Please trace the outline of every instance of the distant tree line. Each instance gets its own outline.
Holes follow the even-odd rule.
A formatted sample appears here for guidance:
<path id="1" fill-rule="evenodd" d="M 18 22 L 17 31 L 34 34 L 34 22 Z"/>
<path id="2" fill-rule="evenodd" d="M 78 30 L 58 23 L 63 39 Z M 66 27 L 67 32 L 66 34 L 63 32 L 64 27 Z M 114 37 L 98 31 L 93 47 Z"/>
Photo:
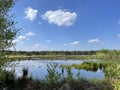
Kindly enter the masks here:
<path id="1" fill-rule="evenodd" d="M 94 50 L 88 51 L 13 51 L 9 50 L 5 51 L 6 55 L 24 55 L 28 56 L 35 55 L 52 55 L 50 56 L 55 55 L 59 55 L 63 56 L 70 55 L 91 55 L 94 57 L 92 58 L 106 59 L 120 59 L 120 50 L 113 50 L 103 49 L 101 50 L 96 50 L 92 51 Z"/>
<path id="2" fill-rule="evenodd" d="M 12 51 L 8 50 L 10 51 L 5 51 L 7 55 L 91 55 L 96 54 L 97 51 Z"/>

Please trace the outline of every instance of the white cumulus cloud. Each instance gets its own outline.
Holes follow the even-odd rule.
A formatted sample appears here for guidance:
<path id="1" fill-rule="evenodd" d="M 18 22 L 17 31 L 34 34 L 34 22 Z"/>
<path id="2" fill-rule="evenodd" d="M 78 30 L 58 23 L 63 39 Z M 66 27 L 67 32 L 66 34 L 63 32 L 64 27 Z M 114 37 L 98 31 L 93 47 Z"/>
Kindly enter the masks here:
<path id="1" fill-rule="evenodd" d="M 88 40 L 88 43 L 99 44 L 104 44 L 100 39 L 96 38 L 94 39 L 92 39 Z"/>
<path id="2" fill-rule="evenodd" d="M 77 17 L 77 14 L 75 12 L 71 12 L 59 9 L 60 10 L 54 10 L 56 11 L 49 10 L 45 12 L 42 16 L 43 21 L 44 20 L 48 20 L 48 21 L 51 25 L 52 23 L 57 25 L 60 26 L 69 26 L 73 25 Z"/>
<path id="3" fill-rule="evenodd" d="M 22 35 L 18 36 L 18 38 L 12 41 L 14 44 L 18 43 L 23 44 L 23 41 L 28 39 L 25 35 Z"/>
<path id="4" fill-rule="evenodd" d="M 79 41 L 75 41 L 70 44 L 73 46 L 80 44 L 80 42 Z"/>
<path id="5" fill-rule="evenodd" d="M 27 37 L 23 35 L 21 35 L 17 38 L 20 40 L 24 40 L 28 38 Z"/>
<path id="6" fill-rule="evenodd" d="M 14 40 L 13 41 L 14 45 L 16 43 L 21 43 L 22 45 L 24 40 L 29 40 L 29 36 L 30 37 L 34 35 L 36 34 L 34 33 L 30 31 L 24 35 L 17 36 L 19 37 Z"/>
<path id="7" fill-rule="evenodd" d="M 74 41 L 70 43 L 64 43 L 61 45 L 65 47 L 68 46 L 75 46 L 80 44 L 80 42 L 78 41 Z"/>
<path id="8" fill-rule="evenodd" d="M 26 32 L 26 36 L 34 36 L 36 34 L 30 31 L 27 33 Z"/>
<path id="9" fill-rule="evenodd" d="M 96 39 L 91 39 L 87 41 L 90 43 L 99 43 L 101 41 L 99 39 L 95 38 Z"/>
<path id="10" fill-rule="evenodd" d="M 13 40 L 12 43 L 14 43 L 14 44 L 20 41 L 17 39 Z"/>
<path id="11" fill-rule="evenodd" d="M 39 10 L 36 10 L 30 7 L 29 7 L 25 9 L 24 12 L 24 13 L 27 15 L 23 18 L 31 20 L 32 21 L 36 18 L 38 11 Z"/>

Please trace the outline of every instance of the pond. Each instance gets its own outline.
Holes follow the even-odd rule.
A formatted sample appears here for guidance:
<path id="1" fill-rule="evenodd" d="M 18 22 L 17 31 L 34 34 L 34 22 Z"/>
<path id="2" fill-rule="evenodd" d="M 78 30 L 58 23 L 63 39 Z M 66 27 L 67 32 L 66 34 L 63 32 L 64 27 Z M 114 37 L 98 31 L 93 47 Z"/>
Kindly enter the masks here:
<path id="1" fill-rule="evenodd" d="M 95 68 L 95 70 L 93 70 L 86 68 L 81 67 L 84 65 L 85 67 L 93 64 L 88 64 L 92 62 L 98 63 L 102 61 L 94 60 L 28 60 L 16 61 L 18 60 L 10 62 L 5 63 L 4 67 L 3 65 L 2 68 L 3 70 L 12 71 L 14 71 L 16 78 L 21 77 L 23 73 L 22 72 L 24 68 L 28 69 L 28 75 L 33 77 L 35 79 L 45 79 L 47 74 L 48 74 L 47 67 L 48 69 L 47 65 L 57 64 L 58 65 L 56 69 L 57 71 L 58 72 L 62 74 L 62 76 L 66 77 L 68 75 L 68 71 L 69 69 L 69 73 L 74 77 L 78 77 L 79 74 L 79 77 L 88 78 L 86 79 L 96 78 L 100 79 L 104 78 L 105 74 L 104 74 L 102 66 L 101 68 L 98 67 L 96 68 L 92 66 L 90 66 L 90 68 L 92 67 L 92 69 Z M 76 64 L 77 66 L 79 68 L 76 68 Z M 66 67 L 70 67 L 71 68 L 66 68 Z M 87 62 L 87 64 L 84 63 Z"/>

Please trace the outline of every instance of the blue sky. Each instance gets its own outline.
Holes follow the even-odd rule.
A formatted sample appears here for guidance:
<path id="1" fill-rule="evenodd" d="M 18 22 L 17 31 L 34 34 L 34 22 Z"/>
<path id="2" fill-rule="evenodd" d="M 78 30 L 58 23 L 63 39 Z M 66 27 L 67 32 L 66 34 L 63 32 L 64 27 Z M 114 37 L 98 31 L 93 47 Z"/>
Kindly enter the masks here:
<path id="1" fill-rule="evenodd" d="M 16 47 L 15 45 L 16 50 L 38 51 L 47 50 L 89 50 L 110 49 L 120 49 L 120 1 L 118 0 L 79 0 L 75 1 L 71 0 L 18 0 L 15 5 L 12 9 L 11 12 L 15 14 L 15 21 L 18 22 L 16 26 L 19 28 L 21 28 L 16 38 L 13 42 L 16 43 Z"/>

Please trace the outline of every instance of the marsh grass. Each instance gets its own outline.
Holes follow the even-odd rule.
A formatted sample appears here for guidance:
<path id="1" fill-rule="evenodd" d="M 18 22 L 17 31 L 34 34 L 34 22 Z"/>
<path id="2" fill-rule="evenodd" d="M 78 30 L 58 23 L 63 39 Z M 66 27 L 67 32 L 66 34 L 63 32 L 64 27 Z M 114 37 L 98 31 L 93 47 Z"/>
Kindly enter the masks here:
<path id="1" fill-rule="evenodd" d="M 14 81 L 16 82 L 9 84 L 11 83 L 7 83 L 6 85 L 8 89 L 9 90 L 57 90 L 61 87 L 66 83 L 70 86 L 71 90 L 113 90 L 113 86 L 112 88 L 110 82 L 109 85 L 107 79 L 106 81 L 104 80 L 99 80 L 95 81 L 87 80 L 82 78 L 69 80 L 67 79 L 65 79 L 56 83 L 56 84 L 51 83 L 49 84 L 45 82 L 47 81 L 35 80 L 31 78 L 26 78 L 22 79 L 24 78 L 20 78 L 17 80 Z"/>

